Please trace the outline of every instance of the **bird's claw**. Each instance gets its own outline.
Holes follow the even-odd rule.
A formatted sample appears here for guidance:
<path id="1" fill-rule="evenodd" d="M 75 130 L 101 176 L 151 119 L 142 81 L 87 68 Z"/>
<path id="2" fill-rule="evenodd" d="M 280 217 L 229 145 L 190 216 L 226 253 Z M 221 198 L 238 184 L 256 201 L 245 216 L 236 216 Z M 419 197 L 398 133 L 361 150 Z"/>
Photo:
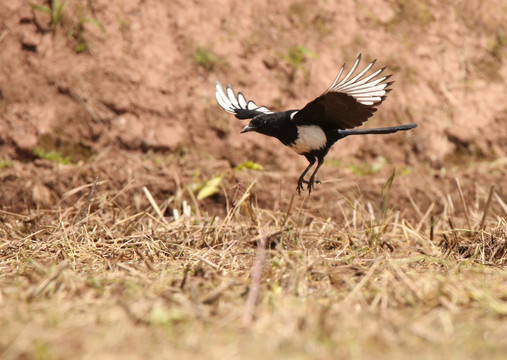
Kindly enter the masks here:
<path id="1" fill-rule="evenodd" d="M 311 192 L 315 185 L 315 183 L 311 178 L 309 182 L 308 180 L 308 184 L 307 187 L 309 195 L 311 194 Z"/>
<path id="2" fill-rule="evenodd" d="M 322 184 L 323 183 L 319 180 L 314 180 L 316 181 L 312 181 L 312 183 L 318 184 Z M 302 183 L 307 184 L 309 185 L 310 183 L 310 181 L 304 180 L 303 179 Z"/>
<path id="3" fill-rule="evenodd" d="M 298 184 L 297 189 L 296 189 L 299 195 L 300 196 L 301 196 L 301 192 L 302 190 L 304 191 L 303 183 L 306 181 L 299 181 Z"/>
<path id="4" fill-rule="evenodd" d="M 323 183 L 319 180 L 315 180 L 311 179 L 309 181 L 307 180 L 302 179 L 302 180 L 298 182 L 297 190 L 299 195 L 301 195 L 301 191 L 304 191 L 304 187 L 303 184 L 307 184 L 307 188 L 309 195 L 310 195 L 315 186 L 315 184 L 321 184 Z"/>

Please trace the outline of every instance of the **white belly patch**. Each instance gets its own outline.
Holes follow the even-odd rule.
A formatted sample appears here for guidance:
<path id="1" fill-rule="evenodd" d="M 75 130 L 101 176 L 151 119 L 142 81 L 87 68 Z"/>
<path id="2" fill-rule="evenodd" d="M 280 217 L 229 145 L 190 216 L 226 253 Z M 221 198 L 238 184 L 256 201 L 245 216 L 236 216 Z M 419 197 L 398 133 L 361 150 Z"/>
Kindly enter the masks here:
<path id="1" fill-rule="evenodd" d="M 298 139 L 292 144 L 290 146 L 295 152 L 299 154 L 303 154 L 309 152 L 313 150 L 318 150 L 325 147 L 327 142 L 327 138 L 323 130 L 319 126 L 313 125 L 304 125 L 300 126 L 297 126 L 298 134 Z"/>

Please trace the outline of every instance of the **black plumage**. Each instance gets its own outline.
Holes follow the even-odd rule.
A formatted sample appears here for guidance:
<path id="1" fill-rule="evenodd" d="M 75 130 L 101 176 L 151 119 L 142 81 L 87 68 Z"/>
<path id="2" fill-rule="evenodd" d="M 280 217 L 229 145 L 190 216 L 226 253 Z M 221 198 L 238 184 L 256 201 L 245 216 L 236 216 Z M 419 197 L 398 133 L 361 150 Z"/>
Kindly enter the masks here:
<path id="1" fill-rule="evenodd" d="M 320 182 L 315 177 L 329 150 L 335 142 L 349 135 L 380 134 L 387 134 L 415 128 L 418 124 L 411 124 L 389 127 L 370 129 L 353 129 L 367 121 L 374 113 L 379 105 L 383 102 L 393 82 L 387 82 L 391 75 L 379 77 L 385 68 L 368 73 L 375 63 L 375 60 L 355 75 L 355 73 L 361 60 L 360 54 L 350 70 L 344 75 L 345 64 L 341 69 L 333 84 L 321 95 L 307 104 L 301 110 L 291 110 L 280 112 L 273 112 L 263 106 L 258 106 L 252 101 L 247 101 L 241 92 L 236 95 L 229 85 L 224 92 L 219 82 L 216 82 L 216 98 L 220 106 L 228 112 L 233 114 L 239 119 L 251 119 L 250 123 L 242 129 L 241 133 L 253 131 L 276 138 L 299 154 L 305 156 L 309 162 L 308 166 L 299 177 L 297 190 L 300 194 L 303 189 L 303 184 L 307 184 L 307 188 L 310 194 L 315 184 Z M 317 161 L 317 165 L 309 180 L 305 180 L 305 176 Z"/>

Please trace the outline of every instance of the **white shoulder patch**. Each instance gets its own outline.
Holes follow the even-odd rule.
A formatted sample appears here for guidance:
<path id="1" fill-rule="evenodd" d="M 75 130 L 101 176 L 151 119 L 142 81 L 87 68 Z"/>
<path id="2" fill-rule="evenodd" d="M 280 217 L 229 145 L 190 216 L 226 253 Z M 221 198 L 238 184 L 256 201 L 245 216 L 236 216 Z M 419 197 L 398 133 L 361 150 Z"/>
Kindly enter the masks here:
<path id="1" fill-rule="evenodd" d="M 314 150 L 318 150 L 324 148 L 327 143 L 327 138 L 324 132 L 320 126 L 314 125 L 302 125 L 297 127 L 298 133 L 298 137 L 296 141 L 289 146 L 298 154 L 303 154 Z"/>

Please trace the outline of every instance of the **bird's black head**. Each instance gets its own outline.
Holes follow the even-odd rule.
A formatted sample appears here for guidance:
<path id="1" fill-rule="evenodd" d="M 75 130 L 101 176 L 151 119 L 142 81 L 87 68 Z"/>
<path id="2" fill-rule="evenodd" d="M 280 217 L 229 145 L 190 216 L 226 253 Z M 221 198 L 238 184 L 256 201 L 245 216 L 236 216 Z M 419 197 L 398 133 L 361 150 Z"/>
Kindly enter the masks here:
<path id="1" fill-rule="evenodd" d="M 242 129 L 241 133 L 253 131 L 279 139 L 283 144 L 288 145 L 296 140 L 298 135 L 297 127 L 291 120 L 290 115 L 296 110 L 292 110 L 288 111 L 265 114 L 260 114 L 254 117 L 247 126 Z"/>
<path id="2" fill-rule="evenodd" d="M 272 122 L 269 118 L 269 114 L 262 114 L 256 116 L 251 120 L 249 124 L 242 129 L 241 132 L 242 133 L 253 131 L 264 134 L 269 135 L 269 131 L 271 126 L 272 126 Z"/>

